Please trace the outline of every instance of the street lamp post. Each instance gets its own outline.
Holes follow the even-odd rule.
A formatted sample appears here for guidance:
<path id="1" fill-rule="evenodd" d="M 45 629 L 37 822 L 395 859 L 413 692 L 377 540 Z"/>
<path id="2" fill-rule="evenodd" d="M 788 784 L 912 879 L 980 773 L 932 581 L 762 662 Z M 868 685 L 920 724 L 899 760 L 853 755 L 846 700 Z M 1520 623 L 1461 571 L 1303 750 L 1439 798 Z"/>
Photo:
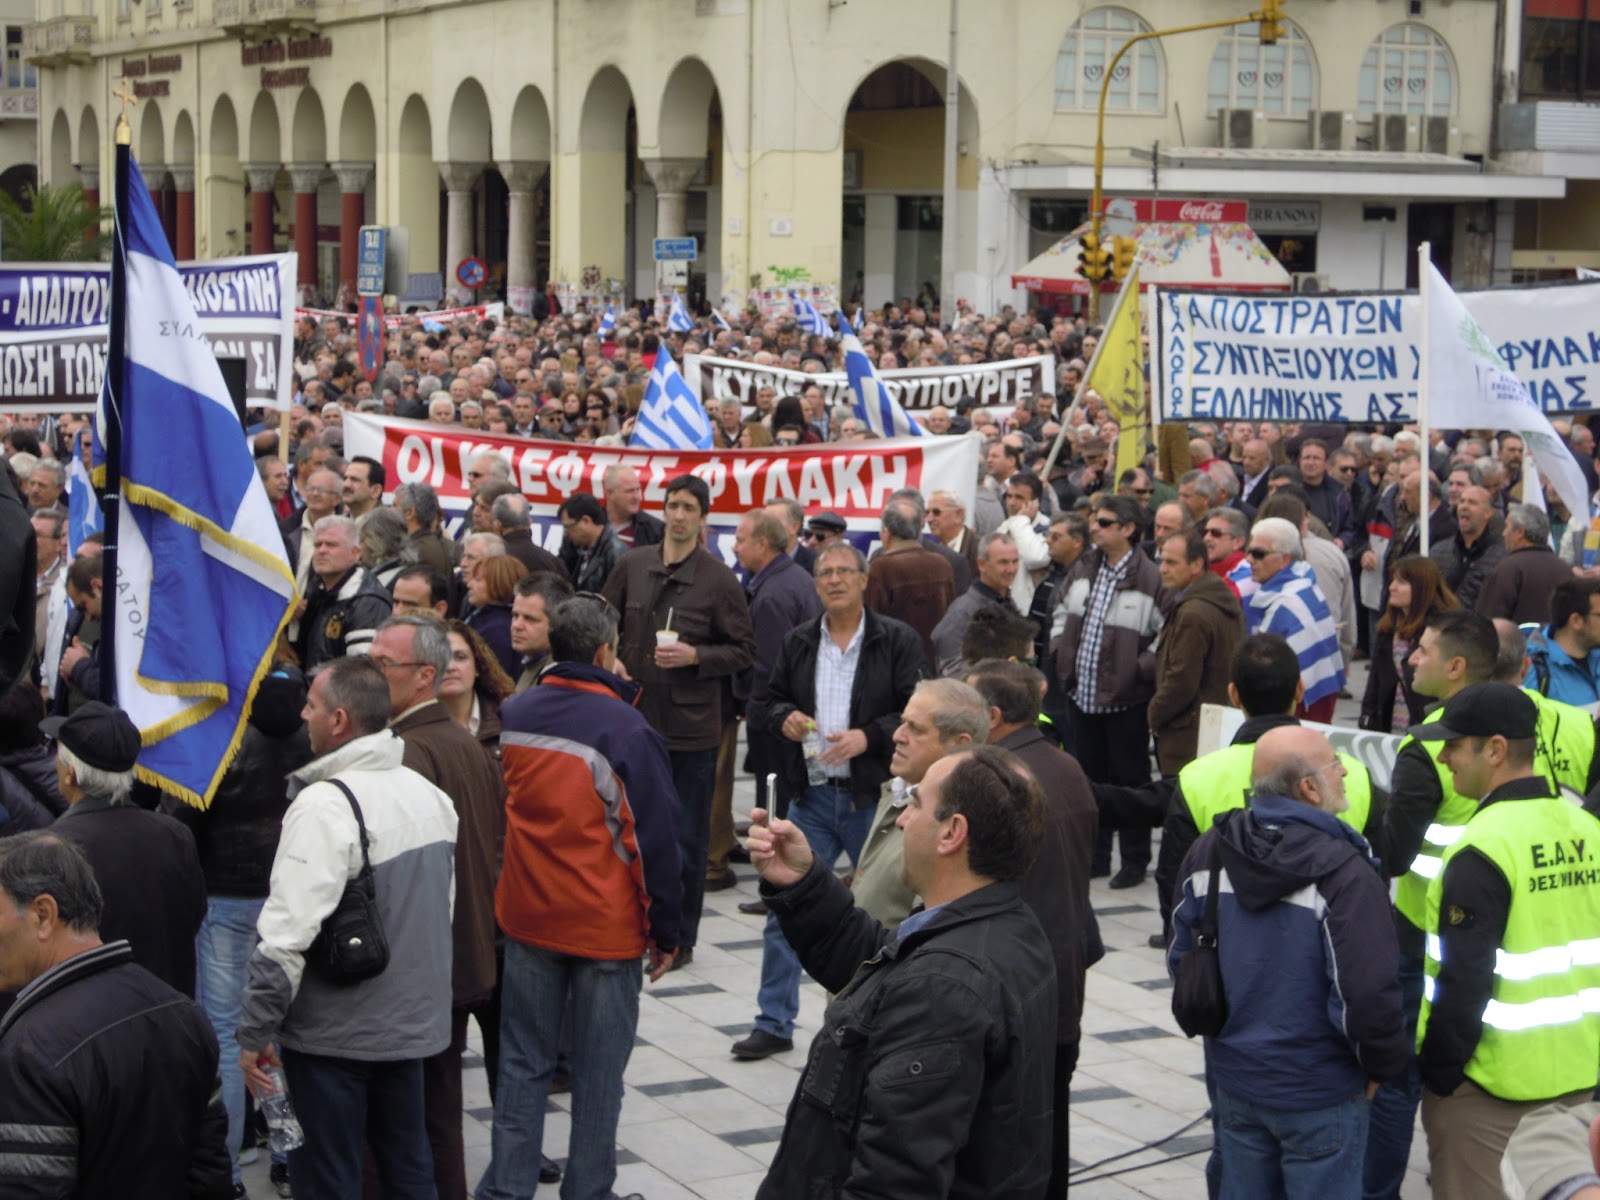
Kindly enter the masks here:
<path id="1" fill-rule="evenodd" d="M 1168 36 L 1225 28 L 1259 22 L 1262 43 L 1274 44 L 1282 33 L 1283 0 L 1263 0 L 1262 9 L 1244 16 L 1133 34 L 1122 45 L 1106 66 L 1098 104 L 1090 220 L 1090 235 L 1096 248 L 1102 245 L 1103 216 L 1104 126 L 1107 100 L 1116 69 L 1123 55 L 1136 44 Z M 1099 291 L 1103 276 L 1089 279 L 1088 317 L 1091 324 L 1098 322 L 1100 313 Z"/>

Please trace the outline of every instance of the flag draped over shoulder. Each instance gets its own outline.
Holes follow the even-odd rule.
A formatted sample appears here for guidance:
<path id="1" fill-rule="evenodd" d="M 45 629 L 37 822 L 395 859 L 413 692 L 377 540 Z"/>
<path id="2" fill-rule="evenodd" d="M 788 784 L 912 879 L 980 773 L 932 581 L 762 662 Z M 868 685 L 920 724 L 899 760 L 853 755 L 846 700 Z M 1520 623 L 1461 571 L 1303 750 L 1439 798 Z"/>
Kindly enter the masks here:
<path id="1" fill-rule="evenodd" d="M 1105 328 L 1085 385 L 1101 397 L 1120 428 L 1116 457 L 1116 473 L 1138 466 L 1143 459 L 1145 423 L 1147 416 L 1143 350 L 1138 310 L 1139 284 L 1137 269 L 1123 282 L 1114 311 Z"/>
<path id="2" fill-rule="evenodd" d="M 656 450 L 687 449 L 711 449 L 714 443 L 710 421 L 702 404 L 683 378 L 666 347 L 662 345 L 657 352 L 646 389 L 629 442 L 629 447 Z"/>
<path id="3" fill-rule="evenodd" d="M 845 370 L 854 399 L 855 415 L 881 437 L 923 436 L 925 432 L 884 385 L 866 354 L 859 339 L 852 333 L 845 333 L 841 342 L 845 355 Z"/>
<path id="4" fill-rule="evenodd" d="M 124 258 L 126 283 L 123 369 L 115 408 L 107 407 L 100 420 L 120 420 L 122 496 L 117 542 L 118 583 L 106 592 L 106 619 L 116 621 L 114 664 L 117 700 L 141 731 L 143 746 L 136 769 L 140 777 L 189 803 L 205 808 L 240 740 L 257 685 L 271 664 L 274 645 L 292 610 L 296 590 L 276 522 L 213 351 L 199 324 L 140 173 L 129 156 L 128 211 L 118 211 L 114 253 Z M 104 484 L 104 448 L 96 438 L 95 480 Z"/>
<path id="5" fill-rule="evenodd" d="M 670 308 L 667 327 L 671 332 L 687 333 L 692 332 L 694 327 L 693 320 L 687 309 L 682 292 L 674 294 Z"/>
<path id="6" fill-rule="evenodd" d="M 614 335 L 616 323 L 615 315 L 613 306 L 609 302 L 598 326 L 598 335 L 604 340 L 611 340 Z"/>
<path id="7" fill-rule="evenodd" d="M 1580 467 L 1522 381 L 1512 373 L 1491 340 L 1484 333 L 1431 262 L 1422 285 L 1428 289 L 1428 414 L 1431 427 L 1450 429 L 1497 429 L 1513 431 L 1521 436 L 1541 475 L 1549 480 L 1572 515 L 1580 521 L 1589 511 L 1589 492 Z M 1542 503 L 1541 497 L 1527 496 L 1528 501 Z"/>
<path id="8" fill-rule="evenodd" d="M 103 514 L 93 490 L 88 468 L 84 464 L 81 446 L 88 429 L 81 427 L 74 437 L 71 458 L 67 469 L 68 519 L 68 556 L 74 558 L 88 535 L 102 530 Z"/>

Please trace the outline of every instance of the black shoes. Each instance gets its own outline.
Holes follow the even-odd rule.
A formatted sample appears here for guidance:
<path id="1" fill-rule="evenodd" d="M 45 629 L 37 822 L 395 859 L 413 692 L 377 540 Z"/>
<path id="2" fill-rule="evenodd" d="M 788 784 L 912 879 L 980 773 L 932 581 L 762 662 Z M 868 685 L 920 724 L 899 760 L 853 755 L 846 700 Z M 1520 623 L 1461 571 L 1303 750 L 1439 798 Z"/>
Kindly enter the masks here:
<path id="1" fill-rule="evenodd" d="M 551 1184 L 560 1182 L 562 1175 L 562 1169 L 556 1162 L 547 1156 L 541 1154 L 541 1159 L 538 1180 L 543 1184 Z"/>
<path id="2" fill-rule="evenodd" d="M 718 892 L 734 888 L 738 882 L 737 876 L 733 872 L 729 871 L 719 876 L 707 879 L 704 886 L 704 892 L 709 893 Z"/>
<path id="3" fill-rule="evenodd" d="M 757 1061 L 795 1048 L 792 1039 L 778 1037 L 758 1028 L 747 1037 L 733 1044 L 732 1051 L 734 1058 L 743 1061 Z"/>
<path id="4" fill-rule="evenodd" d="M 752 901 L 742 902 L 738 905 L 739 912 L 749 915 L 766 915 L 769 911 L 764 899 L 758 898 Z"/>
<path id="5" fill-rule="evenodd" d="M 270 1168 L 269 1179 L 279 1197 L 284 1198 L 292 1197 L 292 1193 L 287 1163 L 273 1163 Z"/>
<path id="6" fill-rule="evenodd" d="M 1147 944 L 1151 949 L 1165 950 L 1169 948 L 1170 944 L 1170 940 L 1168 936 L 1164 931 L 1148 935 Z"/>
<path id="7" fill-rule="evenodd" d="M 668 973 L 675 971 L 693 962 L 693 948 L 681 948 L 668 968 Z"/>
<path id="8" fill-rule="evenodd" d="M 1147 873 L 1144 867 L 1125 866 L 1110 880 L 1109 887 L 1115 890 L 1132 888 L 1144 882 Z"/>

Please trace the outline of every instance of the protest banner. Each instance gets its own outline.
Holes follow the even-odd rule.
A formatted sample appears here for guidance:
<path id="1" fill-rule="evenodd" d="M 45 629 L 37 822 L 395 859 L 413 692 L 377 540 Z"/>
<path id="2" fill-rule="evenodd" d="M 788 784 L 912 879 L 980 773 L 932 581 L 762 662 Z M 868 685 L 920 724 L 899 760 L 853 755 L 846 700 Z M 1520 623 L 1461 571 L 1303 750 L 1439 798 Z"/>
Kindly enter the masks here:
<path id="1" fill-rule="evenodd" d="M 408 313 L 391 313 L 384 315 L 385 328 L 395 328 L 410 320 L 427 321 L 440 324 L 447 324 L 464 318 L 503 320 L 505 305 L 499 302 L 433 311 L 425 310 Z M 295 308 L 295 319 L 308 318 L 321 323 L 329 319 L 354 327 L 360 315 L 355 313 L 304 308 Z"/>
<path id="2" fill-rule="evenodd" d="M 0 265 L 0 410 L 92 411 L 98 398 L 107 355 L 110 271 L 107 264 L 9 264 Z M 294 254 L 252 256 L 183 264 L 177 268 L 201 321 L 199 330 L 219 358 L 242 358 L 246 364 L 246 404 L 286 410 L 292 395 L 293 308 L 297 260 Z M 172 336 L 192 337 L 196 331 L 172 328 Z"/>
<path id="3" fill-rule="evenodd" d="M 962 399 L 971 398 L 984 408 L 1013 407 L 1019 399 L 1055 395 L 1055 356 L 1047 355 L 968 365 L 881 370 L 877 373 L 890 394 L 907 410 L 922 411 L 941 405 L 953 409 Z M 749 407 L 760 387 L 771 386 L 777 396 L 799 395 L 803 386 L 814 381 L 821 386 L 828 406 L 854 404 L 847 375 L 843 372 L 812 373 L 703 355 L 688 355 L 683 361 L 683 376 L 703 403 L 718 403 L 731 398 Z"/>
<path id="4" fill-rule="evenodd" d="M 1156 351 L 1152 365 L 1160 420 L 1229 420 L 1360 422 L 1415 422 L 1422 316 L 1420 297 L 1414 293 L 1349 293 L 1285 296 L 1162 289 L 1156 299 Z M 1600 283 L 1570 281 L 1553 284 L 1459 293 L 1459 299 L 1545 413 L 1582 412 L 1600 405 L 1600 328 L 1594 320 Z"/>
<path id="5" fill-rule="evenodd" d="M 1354 728 L 1303 721 L 1301 725 L 1326 736 L 1336 752 L 1349 755 L 1366 767 L 1375 785 L 1388 791 L 1401 736 Z M 1207 703 L 1202 705 L 1197 757 L 1232 744 L 1233 739 L 1246 717 L 1240 709 Z"/>
<path id="6" fill-rule="evenodd" d="M 604 469 L 615 464 L 633 465 L 640 472 L 644 509 L 660 516 L 668 480 L 688 472 L 705 480 L 713 498 L 708 524 L 708 546 L 733 566 L 733 535 L 743 514 L 775 498 L 795 498 L 811 513 L 834 512 L 846 520 L 851 541 L 866 553 L 878 541 L 880 513 L 892 492 L 903 487 L 953 490 L 971 510 L 977 477 L 979 441 L 967 437 L 885 439 L 836 445 L 758 450 L 654 451 L 499 436 L 423 422 L 350 413 L 344 419 L 344 446 L 348 456 L 366 455 L 384 464 L 387 500 L 401 484 L 423 482 L 435 488 L 454 534 L 471 505 L 464 474 L 473 458 L 488 451 L 503 456 L 512 466 L 512 479 L 529 502 L 536 541 L 554 554 L 564 535 L 556 511 L 567 498 L 583 490 L 602 497 Z"/>

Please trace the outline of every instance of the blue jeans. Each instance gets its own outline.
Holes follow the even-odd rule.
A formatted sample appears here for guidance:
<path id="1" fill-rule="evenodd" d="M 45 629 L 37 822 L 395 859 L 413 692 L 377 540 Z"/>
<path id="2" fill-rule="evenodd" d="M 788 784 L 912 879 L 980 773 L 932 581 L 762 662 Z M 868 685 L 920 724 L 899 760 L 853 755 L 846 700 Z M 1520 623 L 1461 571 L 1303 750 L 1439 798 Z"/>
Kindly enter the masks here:
<path id="1" fill-rule="evenodd" d="M 197 991 L 196 1000 L 211 1021 L 219 1046 L 219 1070 L 223 1099 L 228 1118 L 228 1146 L 233 1159 L 233 1182 L 240 1182 L 239 1156 L 244 1130 L 245 1088 L 238 1062 L 238 1049 L 235 1037 L 241 1015 L 242 995 L 246 983 L 248 960 L 257 943 L 256 924 L 265 899 L 211 896 L 196 942 Z M 282 1156 L 274 1153 L 274 1161 L 284 1161 Z"/>
<path id="2" fill-rule="evenodd" d="M 354 1200 L 362 1195 L 363 1139 L 371 1150 L 384 1200 L 438 1200 L 425 1121 L 422 1060 L 371 1062 L 308 1055 L 285 1049 L 281 1054 L 290 1096 L 306 1138 L 304 1144 L 288 1154 L 290 1184 L 296 1200 Z"/>
<path id="3" fill-rule="evenodd" d="M 691 949 L 696 945 L 698 927 L 703 909 L 706 867 L 709 850 L 711 804 L 715 785 L 717 747 L 701 751 L 670 751 L 670 760 L 673 782 L 681 804 L 678 835 L 683 888 L 680 931 L 680 948 Z"/>
<path id="4" fill-rule="evenodd" d="M 1359 1200 L 1370 1105 L 1361 1094 L 1333 1107 L 1297 1112 L 1284 1112 L 1262 1107 L 1218 1088 L 1216 1092 L 1220 1158 L 1222 1162 L 1221 1200 Z"/>
<path id="5" fill-rule="evenodd" d="M 502 991 L 500 1068 L 494 1109 L 491 1164 L 474 1192 L 478 1200 L 526 1200 L 537 1188 L 548 1088 L 560 1050 L 564 1014 L 569 1022 L 572 1117 L 569 1156 L 560 1193 L 564 1200 L 611 1200 L 616 1174 L 616 1132 L 623 1095 L 623 1076 L 635 1040 L 643 972 L 640 960 L 591 960 L 557 953 L 507 939 Z"/>
<path id="6" fill-rule="evenodd" d="M 842 851 L 855 866 L 875 816 L 876 806 L 854 808 L 851 790 L 830 785 L 809 786 L 789 807 L 788 819 L 800 828 L 817 859 L 832 868 Z M 755 1027 L 780 1038 L 792 1038 L 799 1002 L 799 989 L 802 969 L 798 958 L 783 936 L 777 917 L 769 912 L 764 926 L 762 967 Z"/>
<path id="7" fill-rule="evenodd" d="M 1372 1102 L 1371 1123 L 1363 1174 L 1363 1196 L 1368 1200 L 1398 1200 L 1407 1168 L 1417 1112 L 1421 1099 L 1421 1083 L 1416 1057 L 1412 1052 L 1404 1074 L 1397 1080 L 1381 1085 Z M 1414 1048 L 1423 988 L 1424 966 L 1422 957 L 1402 953 L 1399 958 L 1398 978 L 1402 996 L 1403 1017 L 1409 1045 Z"/>

